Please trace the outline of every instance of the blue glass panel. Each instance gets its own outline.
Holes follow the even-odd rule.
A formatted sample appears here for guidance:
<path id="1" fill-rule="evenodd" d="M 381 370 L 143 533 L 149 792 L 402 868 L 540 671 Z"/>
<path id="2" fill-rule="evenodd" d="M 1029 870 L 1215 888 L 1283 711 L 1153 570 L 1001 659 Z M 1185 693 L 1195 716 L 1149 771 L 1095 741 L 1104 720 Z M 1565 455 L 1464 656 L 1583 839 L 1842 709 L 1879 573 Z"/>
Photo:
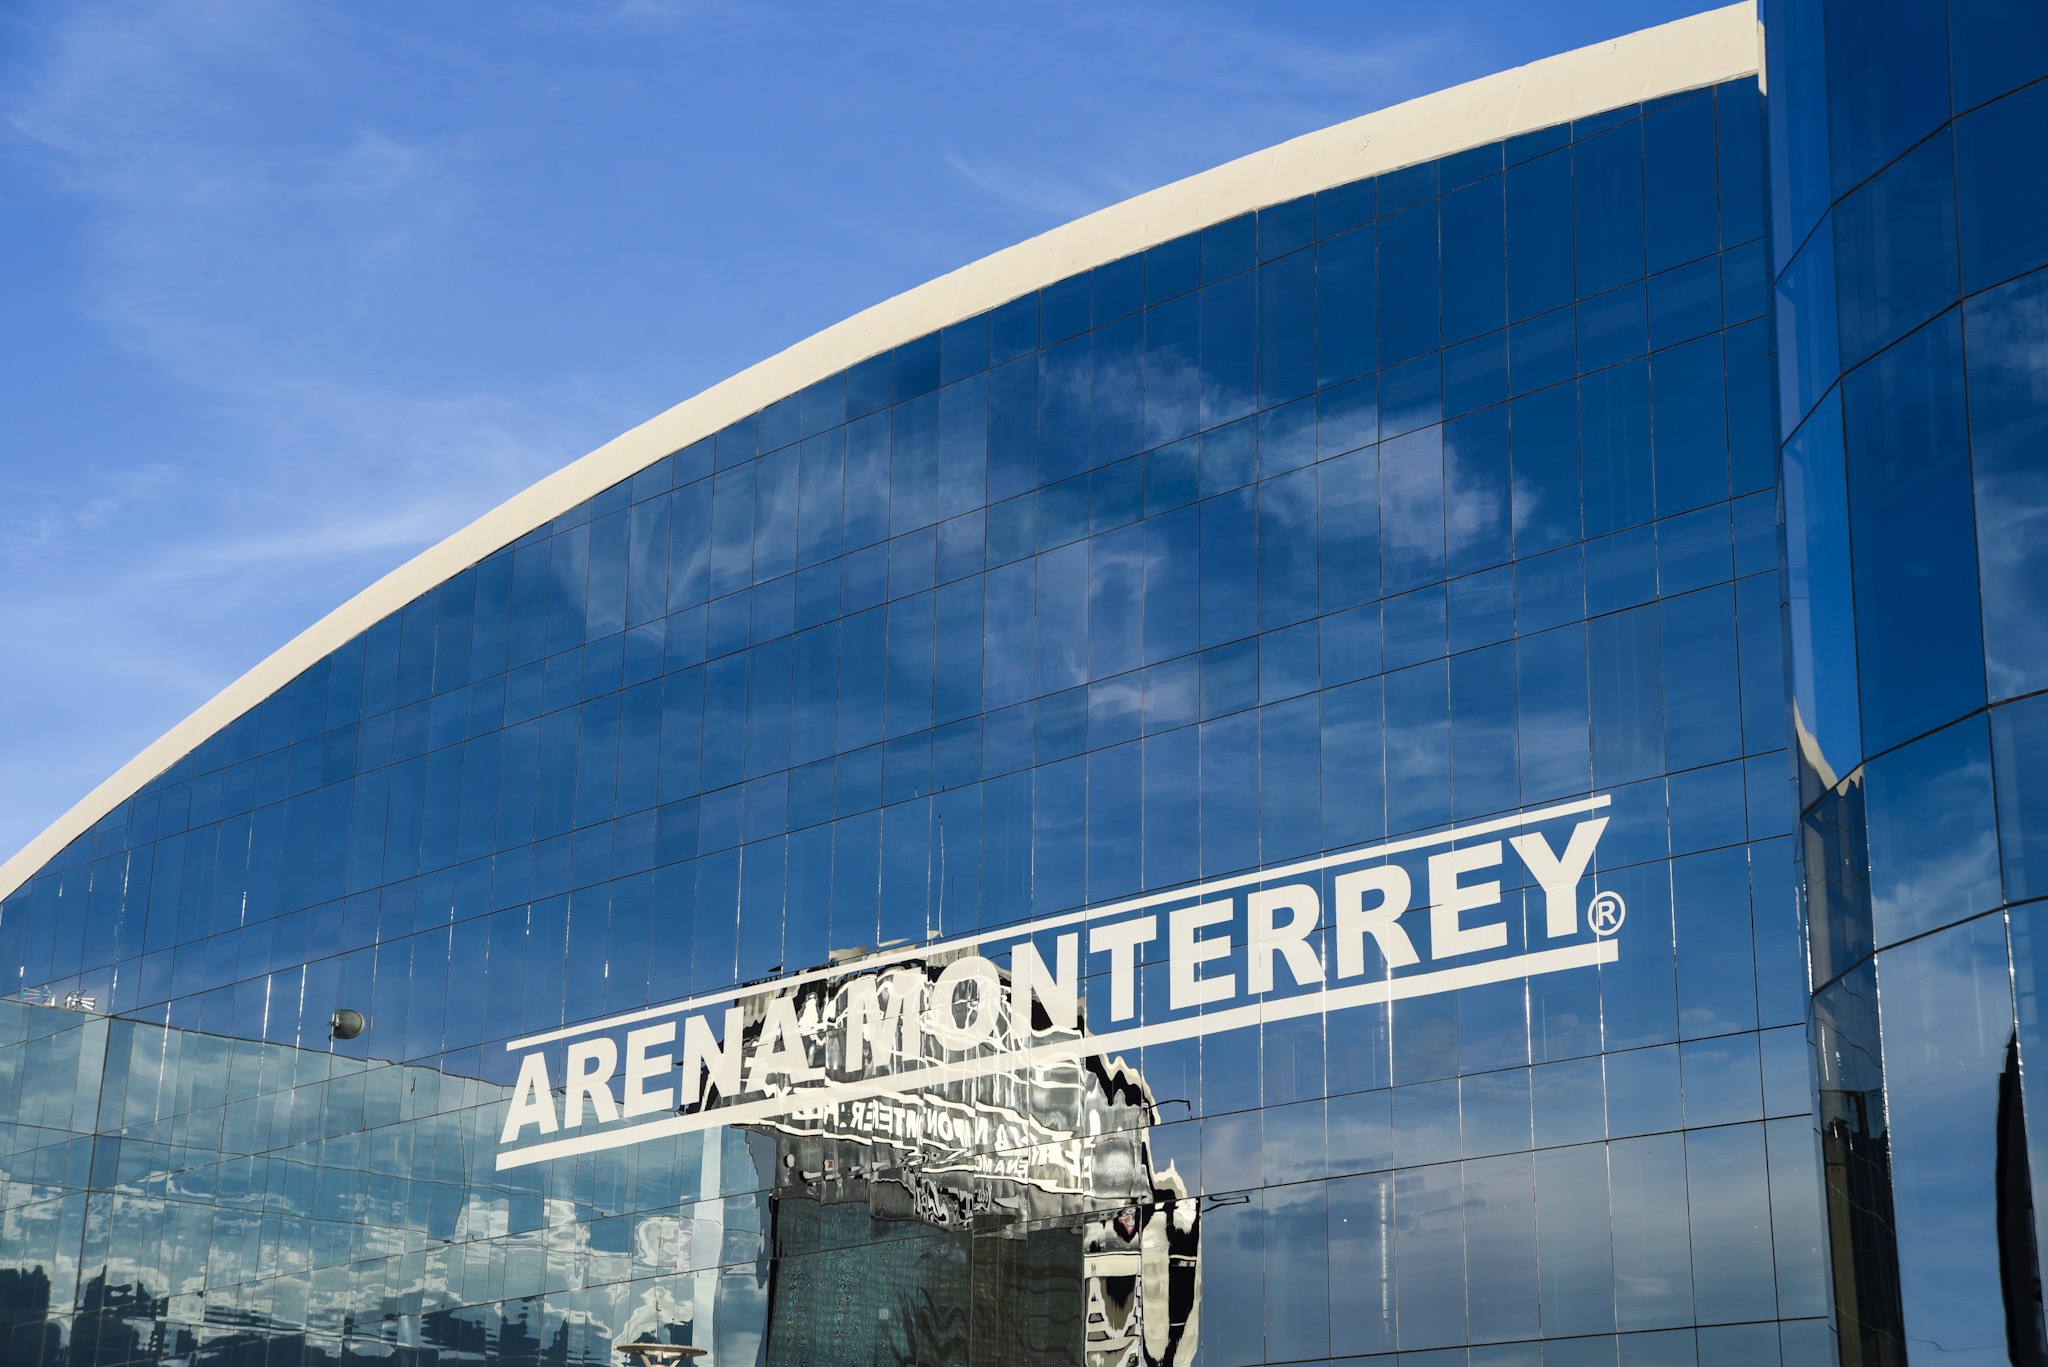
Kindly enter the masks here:
<path id="1" fill-rule="evenodd" d="M 1576 143 L 1571 151 L 1577 289 L 1581 295 L 1597 294 L 1643 276 L 1645 268 L 1643 134 L 1641 121 L 1632 121 Z"/>
<path id="2" fill-rule="evenodd" d="M 1190 292 L 1200 285 L 1200 244 L 1198 236 L 1189 235 L 1155 246 L 1143 253 L 1146 288 L 1146 303 L 1152 304 Z"/>
<path id="3" fill-rule="evenodd" d="M 1282 403 L 1310 392 L 1318 380 L 1315 338 L 1316 298 L 1316 255 L 1300 250 L 1262 266 L 1258 272 L 1258 395 L 1261 408 Z"/>
<path id="4" fill-rule="evenodd" d="M 1509 411 L 1503 407 L 1456 419 L 1443 427 L 1447 572 L 1458 575 L 1504 562 L 1512 552 Z"/>
<path id="5" fill-rule="evenodd" d="M 1389 673 L 1385 680 L 1386 720 L 1389 736 L 1398 736 L 1401 744 L 1386 751 L 1387 829 L 1395 834 L 1430 827 L 1450 820 L 1448 683 L 1442 662 Z"/>
<path id="6" fill-rule="evenodd" d="M 1039 346 L 1039 299 L 1035 292 L 1000 306 L 991 312 L 989 326 L 991 365 L 1000 365 L 1025 355 Z"/>
<path id="7" fill-rule="evenodd" d="M 1268 206 L 1259 210 L 1256 216 L 1257 248 L 1258 260 L 1262 263 L 1269 262 L 1309 245 L 1317 235 L 1315 197 L 1305 196 L 1280 204 Z"/>
<path id="8" fill-rule="evenodd" d="M 758 453 L 758 414 L 733 423 L 716 434 L 714 442 L 714 468 L 722 471 L 748 460 Z M 889 402 L 888 379 L 888 357 L 881 357 L 867 364 L 872 366 L 879 362 L 882 380 L 876 407 L 884 406 Z"/>
<path id="9" fill-rule="evenodd" d="M 1383 645 L 1387 669 L 1398 669 L 1427 660 L 1440 659 L 1447 653 L 1447 618 L 1446 595 L 1441 585 L 1389 598 L 1382 603 Z"/>
<path id="10" fill-rule="evenodd" d="M 2039 131 L 2048 121 L 2048 86 L 2035 85 L 1956 121 L 1955 148 L 1963 290 L 1971 292 L 2048 263 L 2048 194 L 2037 177 L 2024 170 L 2038 147 Z"/>
<path id="11" fill-rule="evenodd" d="M 1971 449 L 1984 610 L 1987 672 L 1994 700 L 2048 685 L 2048 561 L 2030 527 L 2048 498 L 2038 453 L 2048 432 L 2048 375 L 2038 361 L 2048 343 L 2048 278 L 2037 275 L 1979 297 L 1966 307 Z"/>
<path id="12" fill-rule="evenodd" d="M 1660 352 L 1651 359 L 1650 380 L 1655 397 L 1653 420 L 1657 512 L 1668 515 L 1727 498 L 1729 492 L 1725 368 L 1721 338 L 1710 336 Z"/>
<path id="13" fill-rule="evenodd" d="M 1068 478 L 1090 467 L 1091 397 L 1094 335 L 1083 334 L 1047 348 L 1039 353 L 1038 459 L 1040 480 L 1050 482 Z"/>
<path id="14" fill-rule="evenodd" d="M 1093 317 L 1098 325 L 1128 316 L 1142 308 L 1145 302 L 1145 272 L 1143 255 L 1134 255 L 1099 267 L 1090 274 Z"/>
<path id="15" fill-rule="evenodd" d="M 1754 239 L 1747 243 L 1727 249 L 1722 255 L 1723 305 L 1727 318 L 1732 322 L 1762 317 L 1768 312 L 1770 295 L 1766 246 L 1762 239 Z"/>
<path id="16" fill-rule="evenodd" d="M 986 313 L 948 326 L 940 332 L 941 380 L 947 386 L 965 377 L 981 373 L 988 367 L 990 352 L 990 319 Z M 805 393 L 804 436 L 821 431 L 829 424 L 815 424 L 807 389 Z"/>
<path id="17" fill-rule="evenodd" d="M 1614 1326 L 1614 1274 L 1610 1222 L 1610 1202 L 1606 1155 L 1598 1144 L 1541 1151 L 1534 1156 L 1542 1323 L 1548 1332 L 1560 1335 L 1611 1332 Z"/>
<path id="18" fill-rule="evenodd" d="M 1821 782 L 1826 786 L 1853 767 L 1862 754 L 1856 663 L 1856 624 L 1849 558 L 1850 528 L 1840 409 L 1832 399 L 1783 447 L 1789 635 L 1793 661 L 1792 690 L 1796 729 L 1801 739 L 1803 760 L 1822 771 Z"/>
<path id="19" fill-rule="evenodd" d="M 1865 754 L 1876 752 L 1984 703 L 1983 645 L 1977 597 L 1976 556 L 1962 383 L 1961 322 L 1953 312 L 1886 352 L 1844 381 L 1843 400 L 1855 593 L 1856 633 Z"/>
<path id="20" fill-rule="evenodd" d="M 1502 566 L 1491 570 L 1454 579 L 1447 585 L 1450 650 L 1455 653 L 1509 639 L 1514 633 L 1514 580 L 1510 567 Z"/>
<path id="21" fill-rule="evenodd" d="M 1663 770 L 1662 689 L 1658 666 L 1658 632 L 1655 608 L 1638 608 L 1588 622 L 1588 654 L 1593 718 L 1592 741 L 1594 783 L 1599 787 L 1611 787 L 1648 777 Z"/>
<path id="22" fill-rule="evenodd" d="M 1719 172 L 1721 244 L 1725 247 L 1759 238 L 1765 230 L 1765 190 L 1763 104 L 1760 91 L 1745 80 L 1719 86 L 1715 91 Z"/>
<path id="23" fill-rule="evenodd" d="M 1864 785 L 1870 864 L 1869 882 L 1875 942 L 1881 948 L 1994 907 L 2001 901 L 1990 739 L 1983 718 L 1954 725 L 1871 761 L 1865 768 Z"/>
<path id="24" fill-rule="evenodd" d="M 1884 1071 L 1891 1163 L 1914 1178 L 1893 1188 L 1901 1288 L 1909 1337 L 1965 1343 L 1984 1326 L 2003 1323 L 1995 1226 L 1996 1116 L 2014 1015 L 2003 917 L 1992 915 L 1889 950 L 1878 957 L 1877 984 L 1883 1011 Z"/>
<path id="25" fill-rule="evenodd" d="M 1932 138 L 1841 202 L 1834 216 L 1842 365 L 1851 367 L 1948 306 L 1956 296 L 1956 227 L 1953 153 L 1948 138 Z"/>
<path id="26" fill-rule="evenodd" d="M 2048 74 L 2048 16 L 2024 0 L 1949 0 L 1948 15 L 1954 109 L 1969 109 Z"/>
<path id="27" fill-rule="evenodd" d="M 1580 380 L 1582 502 L 1586 535 L 1593 536 L 1649 521 L 1654 509 L 1653 473 L 1639 455 L 1650 443 L 1650 397 L 1647 365 L 1636 361 Z"/>
<path id="28" fill-rule="evenodd" d="M 1826 91 L 1833 193 L 1839 197 L 1933 130 L 1949 114 L 1946 23 L 1935 7 L 1904 0 L 1825 0 Z"/>
<path id="29" fill-rule="evenodd" d="M 1441 578 L 1444 570 L 1444 458 L 1441 428 L 1431 428 L 1386 442 L 1379 449 L 1382 532 L 1381 555 L 1383 592 L 1396 592 Z"/>
<path id="30" fill-rule="evenodd" d="M 1582 627 L 1573 626 L 1519 640 L 1517 647 L 1517 667 L 1520 693 L 1519 738 L 1522 800 L 1527 805 L 1585 790 L 1590 780 L 1588 740 L 1588 707 L 1585 634 Z"/>
<path id="31" fill-rule="evenodd" d="M 1506 321 L 1505 259 L 1503 179 L 1491 177 L 1444 195 L 1441 211 L 1442 253 L 1447 266 L 1443 279 L 1443 330 L 1446 343 L 1461 341 L 1498 328 Z"/>
<path id="32" fill-rule="evenodd" d="M 1550 127 L 1519 134 L 1508 139 L 1504 145 L 1504 155 L 1507 165 L 1512 167 L 1567 145 L 1571 137 L 1570 125 L 1555 125 Z"/>
<path id="33" fill-rule="evenodd" d="M 1568 380 L 1577 372 L 1576 341 L 1576 312 L 1570 309 L 1561 309 L 1515 324 L 1508 331 L 1509 368 L 1512 393 L 1521 395 Z"/>
<path id="34" fill-rule="evenodd" d="M 1257 491 L 1258 580 L 1261 585 L 1257 614 L 1259 629 L 1266 630 L 1310 617 L 1317 612 L 1317 471 L 1301 470 L 1260 484 Z"/>
<path id="35" fill-rule="evenodd" d="M 1580 537 L 1578 397 L 1573 386 L 1560 386 L 1518 399 L 1511 404 L 1513 488 L 1513 517 L 1516 554 L 1529 554 L 1557 547 Z"/>
<path id="36" fill-rule="evenodd" d="M 1256 224 L 1254 214 L 1245 214 L 1204 229 L 1200 232 L 1201 278 L 1205 285 L 1246 269 L 1254 264 Z"/>
<path id="37" fill-rule="evenodd" d="M 1380 365 L 1388 366 L 1435 349 L 1441 344 L 1439 230 L 1437 205 L 1432 201 L 1379 220 L 1378 300 Z"/>
<path id="38" fill-rule="evenodd" d="M 1087 331 L 1091 324 L 1092 277 L 1085 273 L 1049 285 L 1040 291 L 1040 344 L 1047 348 Z"/>
<path id="39" fill-rule="evenodd" d="M 1460 655 L 1451 660 L 1450 681 L 1452 780 L 1455 812 L 1459 820 L 1513 808 L 1519 798 L 1514 651 L 1506 644 Z"/>
<path id="40" fill-rule="evenodd" d="M 1645 115 L 1642 124 L 1642 166 L 1647 269 L 1658 272 L 1705 256 L 1715 251 L 1717 220 L 1713 96 L 1700 93 Z"/>
<path id="41" fill-rule="evenodd" d="M 2041 777 L 2048 774 L 2048 698 L 2038 697 L 1992 709 L 1991 713 L 2000 836 L 2006 895 L 2011 901 L 2048 896 L 2048 786 Z M 151 931 L 154 935 L 156 920 L 152 914 Z"/>
<path id="42" fill-rule="evenodd" d="M 1143 318 L 1129 317 L 1098 330 L 1092 361 L 1093 373 L 1089 463 L 1098 466 L 1120 460 L 1148 445 L 1144 404 L 1135 396 L 1141 385 L 1145 361 Z"/>
<path id="43" fill-rule="evenodd" d="M 1254 492 L 1248 489 L 1208 500 L 1201 505 L 1201 583 L 1200 606 L 1201 640 L 1205 646 L 1235 639 L 1257 630 L 1256 527 Z"/>
<path id="44" fill-rule="evenodd" d="M 1644 286 L 1638 283 L 1580 303 L 1577 315 L 1577 352 L 1579 368 L 1584 371 L 1598 370 L 1644 354 L 1647 346 L 1647 312 Z"/>
<path id="45" fill-rule="evenodd" d="M 1804 0 L 1765 0 L 1760 15 L 1772 36 L 1763 53 L 1767 88 L 1775 91 L 1769 123 L 1769 174 L 1772 178 L 1772 242 L 1778 243 L 1778 260 L 1789 260 L 1832 202 L 1827 161 L 1827 40 L 1822 7 Z"/>
<path id="46" fill-rule="evenodd" d="M 1504 164 L 1502 144 L 1493 143 L 1450 154 L 1439 162 L 1439 178 L 1441 187 L 1445 193 L 1499 172 Z"/>
<path id="47" fill-rule="evenodd" d="M 1446 349 L 1443 355 L 1443 397 L 1445 414 L 1457 416 L 1503 401 L 1508 395 L 1507 332 L 1496 331 Z"/>
<path id="48" fill-rule="evenodd" d="M 1506 181 L 1506 229 L 1509 320 L 1517 321 L 1569 304 L 1573 294 L 1570 163 L 1568 155 L 1554 154 L 1509 169 Z"/>
<path id="49" fill-rule="evenodd" d="M 1316 220 L 1318 233 L 1327 238 L 1371 223 L 1377 216 L 1377 182 L 1371 178 L 1321 191 L 1316 197 Z"/>
<path id="50" fill-rule="evenodd" d="M 1727 403 L 1732 491 L 1737 494 L 1769 488 L 1775 478 L 1777 433 L 1771 408 L 1768 378 L 1770 337 L 1768 325 L 1760 320 L 1729 329 L 1723 336 L 1727 387 Z"/>
<path id="51" fill-rule="evenodd" d="M 1255 277 L 1248 274 L 1203 288 L 1199 295 L 1200 321 L 1200 426 L 1211 427 L 1251 412 L 1255 402 Z"/>
<path id="52" fill-rule="evenodd" d="M 1794 431 L 1833 384 L 1840 373 L 1834 235 L 1830 225 L 1823 225 L 1778 276 L 1775 299 L 1778 345 L 1779 405 L 1781 429 L 1788 432 Z"/>
<path id="53" fill-rule="evenodd" d="M 1442 372 L 1440 354 L 1433 352 L 1385 370 L 1380 373 L 1379 418 L 1382 438 L 1391 437 L 1439 422 L 1443 419 Z"/>

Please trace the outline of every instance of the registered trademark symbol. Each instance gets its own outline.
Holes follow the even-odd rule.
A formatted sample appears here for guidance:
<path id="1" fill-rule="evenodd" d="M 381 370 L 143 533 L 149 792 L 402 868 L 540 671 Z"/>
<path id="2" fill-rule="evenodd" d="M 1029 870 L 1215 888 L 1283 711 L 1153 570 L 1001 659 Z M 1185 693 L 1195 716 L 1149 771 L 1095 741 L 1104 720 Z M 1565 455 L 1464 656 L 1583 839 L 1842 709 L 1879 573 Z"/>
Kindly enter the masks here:
<path id="1" fill-rule="evenodd" d="M 1619 895 L 1610 891 L 1604 891 L 1596 894 L 1591 900 L 1587 914 L 1589 926 L 1597 936 L 1605 937 L 1614 934 L 1622 926 L 1626 913 L 1625 904 Z"/>

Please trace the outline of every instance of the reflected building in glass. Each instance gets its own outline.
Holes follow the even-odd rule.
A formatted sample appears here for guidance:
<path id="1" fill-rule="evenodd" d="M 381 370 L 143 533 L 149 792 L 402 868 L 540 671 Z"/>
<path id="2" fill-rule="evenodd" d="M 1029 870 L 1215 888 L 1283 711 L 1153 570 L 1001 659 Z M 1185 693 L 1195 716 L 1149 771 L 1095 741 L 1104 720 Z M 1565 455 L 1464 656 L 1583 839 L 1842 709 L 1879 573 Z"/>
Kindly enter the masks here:
<path id="1" fill-rule="evenodd" d="M 889 301 L 665 413 L 503 506 L 327 617 L 140 757 L 0 872 L 0 1359 L 27 1367 L 612 1364 L 622 1343 L 700 1350 L 714 1367 L 933 1363 L 1185 1367 L 1344 1362 L 1461 1367 L 2045 1361 L 2031 1172 L 2048 1125 L 2024 1079 L 2047 1045 L 2028 899 L 2048 890 L 2048 678 L 2037 525 L 2048 508 L 2048 243 L 2030 159 L 2047 124 L 2048 20 L 2015 0 L 1771 1 L 1708 13 L 1381 111 L 1110 208 Z"/>

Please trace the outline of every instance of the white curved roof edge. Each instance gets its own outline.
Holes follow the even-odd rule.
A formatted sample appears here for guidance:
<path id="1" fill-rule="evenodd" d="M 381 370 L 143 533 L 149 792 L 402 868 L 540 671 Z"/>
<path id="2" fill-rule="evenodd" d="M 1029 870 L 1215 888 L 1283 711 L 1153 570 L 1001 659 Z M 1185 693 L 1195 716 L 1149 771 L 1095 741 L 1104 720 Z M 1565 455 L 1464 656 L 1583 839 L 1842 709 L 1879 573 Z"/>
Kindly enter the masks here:
<path id="1" fill-rule="evenodd" d="M 1049 284 L 1251 210 L 1633 103 L 1759 73 L 1763 40 L 1752 0 L 1742 2 L 1514 68 L 1307 134 L 1116 204 L 994 253 L 860 312 L 703 391 L 557 471 L 384 576 L 259 663 L 113 774 L 0 867 L 0 897 L 8 896 L 48 861 L 157 775 L 354 636 L 460 571 L 654 462 L 855 363 Z"/>

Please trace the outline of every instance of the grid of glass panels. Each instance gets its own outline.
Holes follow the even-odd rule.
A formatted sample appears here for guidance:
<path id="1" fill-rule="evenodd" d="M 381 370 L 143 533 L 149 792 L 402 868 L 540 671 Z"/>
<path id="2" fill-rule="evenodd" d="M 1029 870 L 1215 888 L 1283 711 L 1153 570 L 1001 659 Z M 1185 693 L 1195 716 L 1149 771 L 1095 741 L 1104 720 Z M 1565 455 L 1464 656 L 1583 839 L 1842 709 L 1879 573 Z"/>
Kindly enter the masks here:
<path id="1" fill-rule="evenodd" d="M 1203 1197 L 1201 1362 L 1215 1366 L 1380 1357 L 1435 1364 L 1807 1363 L 1827 1340 L 1827 1304 L 1785 750 L 1760 98 L 1750 80 L 1627 108 L 1251 213 L 1062 282 L 851 368 L 654 465 L 452 579 L 333 654 L 125 803 L 0 907 L 0 958 L 29 996 L 3 1066 L 33 1080 L 59 1037 L 81 1071 L 71 1114 L 9 1131 L 10 1361 L 131 1361 L 607 1361 L 611 1339 L 682 1325 L 724 1363 L 764 1358 L 778 1270 L 766 1151 L 737 1132 L 492 1174 L 511 1036 L 825 963 L 832 952 L 955 933 L 1600 791 L 1615 797 L 1600 876 L 1629 899 L 1629 953 L 1615 965 L 1144 1050 L 1152 1091 L 1178 1103 L 1150 1140 Z M 863 1227 L 876 1265 L 939 1284 L 940 1245 Z M 928 1357 L 911 1330 L 870 1331 L 877 1362 Z M 359 1040 L 326 1038 L 337 1006 L 371 1017 Z"/>
<path id="2" fill-rule="evenodd" d="M 1870 6 L 1788 0 L 1766 6 L 1773 70 L 1772 150 L 1792 642 L 1826 1146 L 1844 1363 L 1899 1363 L 1940 1341 L 1948 1362 L 2040 1361 L 2046 1352 L 2029 1176 L 2048 1162 L 2048 1114 L 2020 1077 L 2048 1053 L 2040 996 L 2048 963 L 2033 898 L 2043 895 L 2041 789 L 2048 780 L 2048 569 L 2036 531 L 2048 505 L 2042 434 L 2048 430 L 2048 243 L 2039 178 L 2025 167 L 2048 124 L 2048 16 L 2035 7 L 1976 0 L 1883 0 Z"/>

